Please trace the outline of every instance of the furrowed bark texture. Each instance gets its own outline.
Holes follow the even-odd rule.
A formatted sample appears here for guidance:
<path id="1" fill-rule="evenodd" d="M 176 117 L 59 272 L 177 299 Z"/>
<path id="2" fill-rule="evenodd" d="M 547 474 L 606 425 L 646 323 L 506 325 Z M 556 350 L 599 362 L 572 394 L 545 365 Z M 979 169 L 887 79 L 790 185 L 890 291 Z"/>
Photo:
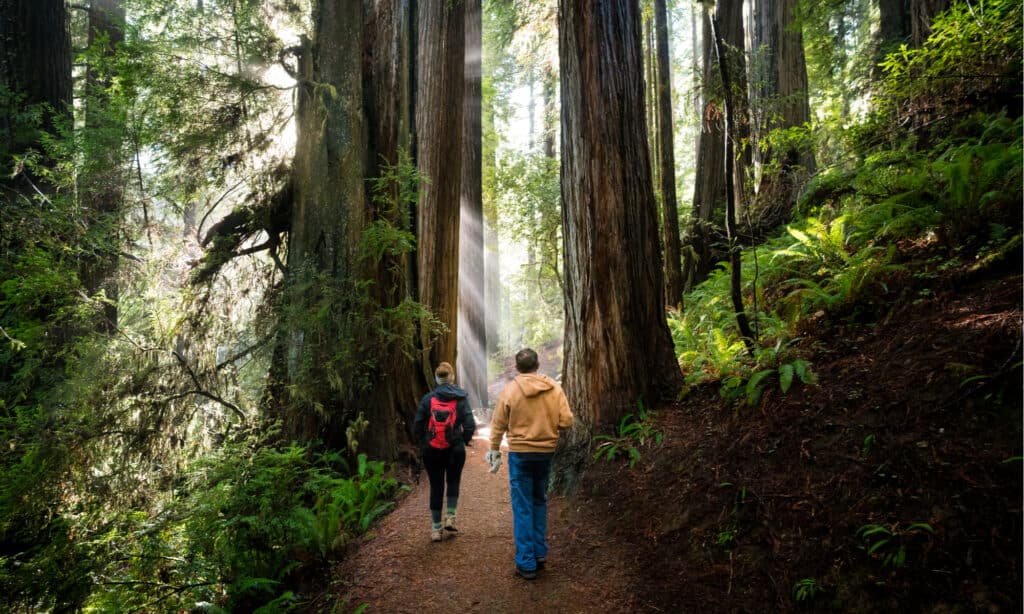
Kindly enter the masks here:
<path id="1" fill-rule="evenodd" d="M 466 15 L 465 89 L 462 156 L 462 169 L 460 217 L 458 358 L 457 371 L 458 380 L 469 395 L 470 405 L 476 409 L 487 405 L 487 366 L 484 291 L 484 237 L 482 195 L 481 59 L 482 45 L 481 0 L 464 0 Z"/>
<path id="2" fill-rule="evenodd" d="M 371 0 L 366 3 L 363 88 L 364 107 L 369 128 L 369 138 L 366 162 L 370 177 L 380 177 L 383 165 L 394 167 L 399 164 L 401 150 L 410 149 L 412 128 L 410 96 L 411 38 L 414 34 L 409 0 Z M 362 448 L 378 458 L 393 458 L 401 443 L 409 441 L 415 409 L 420 398 L 428 389 L 414 361 L 394 344 L 389 344 L 379 359 L 379 374 L 366 404 L 366 412 L 372 412 L 370 427 L 364 435 Z M 383 308 L 394 308 L 406 299 L 415 298 L 409 271 L 415 260 L 413 253 L 397 256 L 386 255 L 380 265 L 365 271 L 366 277 L 374 280 L 373 291 L 376 299 Z M 403 226 L 403 220 L 411 220 L 411 205 L 402 202 L 394 212 L 377 207 L 368 199 L 368 219 L 385 219 L 397 226 Z"/>
<path id="3" fill-rule="evenodd" d="M 685 256 L 684 277 L 684 287 L 688 291 L 706 278 L 712 267 L 712 243 L 715 230 L 719 225 L 712 215 L 725 200 L 725 138 L 723 117 L 724 113 L 719 75 L 715 66 L 714 43 L 708 19 L 702 19 L 702 56 L 703 60 L 702 97 L 704 104 L 700 118 L 701 124 L 696 165 L 696 177 L 690 225 L 688 249 Z"/>
<path id="4" fill-rule="evenodd" d="M 592 430 L 618 420 L 642 399 L 647 403 L 673 398 L 683 383 L 665 320 L 661 256 L 645 126 L 641 22 L 637 2 L 561 0 L 559 4 L 559 31 L 562 103 L 561 170 L 565 264 L 565 362 L 563 383 L 578 422 L 564 438 L 556 462 L 555 485 L 564 490 L 572 490 L 588 454 Z"/>
<path id="5" fill-rule="evenodd" d="M 52 111 L 44 114 L 42 130 L 53 132 L 54 115 L 69 111 L 72 99 L 71 44 L 68 13 L 64 0 L 0 0 L 0 84 L 23 96 L 23 105 L 49 104 Z M 5 118 L 0 118 L 0 127 L 12 153 L 20 153 L 36 142 L 14 142 Z"/>
<path id="6" fill-rule="evenodd" d="M 680 236 L 675 178 L 674 153 L 674 124 L 672 111 L 671 72 L 669 54 L 667 9 L 665 0 L 655 0 L 655 14 L 657 58 L 658 106 L 660 140 L 659 155 L 663 218 L 662 230 L 665 255 L 665 305 L 674 306 L 681 302 L 683 289 Z"/>
<path id="7" fill-rule="evenodd" d="M 283 380 L 303 393 L 285 394 L 276 407 L 282 420 L 285 438 L 304 440 L 320 438 L 338 447 L 346 445 L 344 429 L 351 417 L 346 399 L 352 392 L 327 383 L 336 375 L 328 365 L 343 343 L 317 334 L 324 324 L 313 322 L 314 305 L 328 305 L 333 315 L 355 308 L 340 297 L 356 282 L 360 236 L 366 224 L 366 196 L 364 187 L 367 132 L 363 112 L 362 71 L 362 3 L 328 0 L 318 4 L 314 16 L 314 39 L 308 42 L 300 60 L 296 113 L 297 138 L 293 169 L 293 201 L 288 253 L 291 318 L 286 320 Z M 324 283 L 338 284 L 339 293 L 325 294 Z"/>
<path id="8" fill-rule="evenodd" d="M 773 129 L 803 126 L 810 120 L 806 68 L 801 29 L 794 23 L 798 0 L 783 0 L 775 1 L 759 0 L 758 16 L 763 22 L 757 32 L 765 38 L 758 43 L 764 46 L 767 67 L 761 101 L 768 109 L 763 137 Z M 752 232 L 756 235 L 788 220 L 804 177 L 814 170 L 813 152 L 809 148 L 803 151 L 795 149 L 768 151 L 763 157 L 763 165 L 778 161 L 778 171 L 763 174 L 758 194 Z"/>
<path id="9" fill-rule="evenodd" d="M 747 177 L 748 171 L 752 166 L 752 148 L 750 144 L 750 120 L 745 47 L 746 39 L 743 24 L 743 0 L 721 0 L 717 5 L 718 17 L 731 79 L 730 96 L 734 111 L 729 118 L 732 123 L 730 137 L 733 147 L 732 165 L 732 181 L 735 212 L 738 219 L 746 207 L 751 190 L 748 186 Z"/>
<path id="10" fill-rule="evenodd" d="M 427 306 L 448 328 L 429 349 L 426 326 L 421 334 L 422 368 L 426 377 L 432 378 L 433 369 L 441 360 L 456 364 L 459 281 L 459 233 L 464 81 L 464 3 L 437 0 L 418 4 L 418 29 L 415 115 L 417 167 L 428 178 L 421 187 L 417 219 L 418 259 L 417 282 L 420 302 Z"/>

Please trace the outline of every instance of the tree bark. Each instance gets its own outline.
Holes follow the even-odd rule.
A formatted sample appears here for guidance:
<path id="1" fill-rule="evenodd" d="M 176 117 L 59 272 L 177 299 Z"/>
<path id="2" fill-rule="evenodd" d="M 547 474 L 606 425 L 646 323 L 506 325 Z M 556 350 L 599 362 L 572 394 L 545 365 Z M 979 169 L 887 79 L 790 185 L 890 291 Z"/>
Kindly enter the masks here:
<path id="1" fill-rule="evenodd" d="M 359 370 L 364 361 L 379 358 L 349 355 L 350 348 L 373 352 L 363 345 L 369 327 L 354 326 L 366 304 L 359 296 L 360 277 L 359 250 L 361 234 L 367 223 L 365 182 L 368 132 L 363 111 L 363 3 L 327 0 L 318 4 L 313 16 L 313 40 L 305 40 L 298 67 L 299 82 L 296 94 L 296 148 L 292 175 L 293 198 L 291 212 L 283 321 L 272 374 L 270 415 L 281 420 L 283 439 L 306 441 L 321 439 L 337 449 L 356 444 L 344 431 L 366 407 L 353 401 L 365 390 Z M 374 454 L 388 455 L 388 450 L 373 450 Z"/>
<path id="2" fill-rule="evenodd" d="M 736 231 L 736 211 L 735 194 L 732 183 L 734 174 L 735 159 L 733 155 L 734 129 L 735 123 L 733 119 L 735 111 L 734 96 L 734 87 L 729 53 L 719 27 L 719 18 L 708 15 L 708 19 L 712 21 L 712 28 L 714 35 L 723 87 L 726 111 L 726 163 L 727 201 L 725 218 L 727 238 L 729 245 L 730 277 L 730 296 L 741 337 L 748 351 L 753 355 L 754 351 L 754 337 L 742 302 L 741 283 L 741 251 Z M 734 6 L 727 6 L 730 2 L 724 1 L 718 4 L 718 13 L 729 14 L 730 10 L 739 12 L 740 2 L 732 3 Z"/>
<path id="3" fill-rule="evenodd" d="M 487 405 L 487 366 L 484 291 L 484 235 L 482 197 L 481 55 L 482 51 L 482 23 L 481 0 L 464 0 L 466 37 L 465 50 L 465 82 L 460 219 L 458 360 L 457 371 L 459 380 L 468 393 L 471 406 L 478 409 Z"/>
<path id="4" fill-rule="evenodd" d="M 744 212 L 751 191 L 748 187 L 748 173 L 752 166 L 752 155 L 748 89 L 745 46 L 746 42 L 742 0 L 722 0 L 717 6 L 720 33 L 725 50 L 725 56 L 731 83 L 729 94 L 733 108 L 733 113 L 729 115 L 730 127 L 726 132 L 731 140 L 734 155 L 727 158 L 730 162 L 735 213 L 737 218 Z"/>
<path id="5" fill-rule="evenodd" d="M 417 219 L 418 261 L 417 283 L 420 301 L 449 329 L 431 345 L 425 325 L 421 334 L 421 367 L 426 377 L 431 378 L 434 366 L 442 361 L 457 363 L 457 341 L 460 191 L 462 148 L 464 79 L 464 2 L 439 1 L 419 3 L 415 113 L 417 166 L 427 179 L 421 187 Z"/>
<path id="6" fill-rule="evenodd" d="M 689 290 L 706 278 L 712 267 L 712 242 L 716 227 L 720 227 L 713 218 L 713 213 L 725 201 L 725 140 L 720 78 L 714 62 L 714 43 L 709 20 L 702 18 L 702 97 L 704 104 L 700 119 L 701 124 L 696 165 L 696 177 L 690 224 L 688 248 L 685 255 L 684 278 L 684 289 Z"/>
<path id="7" fill-rule="evenodd" d="M 660 141 L 660 168 L 663 220 L 662 229 L 665 254 L 665 303 L 669 306 L 678 305 L 682 299 L 683 285 L 681 258 L 680 233 L 678 219 L 678 204 L 676 194 L 674 152 L 674 124 L 672 110 L 671 70 L 668 37 L 668 22 L 666 0 L 655 0 L 655 12 L 657 59 L 658 105 Z"/>
<path id="8" fill-rule="evenodd" d="M 98 224 L 105 229 L 106 246 L 84 257 L 80 269 L 80 275 L 86 292 L 91 295 L 102 289 L 110 303 L 104 304 L 104 319 L 100 324 L 101 329 L 110 332 L 116 329 L 118 290 L 116 275 L 118 264 L 120 222 L 126 161 L 122 149 L 123 144 L 124 116 L 106 93 L 111 83 L 109 74 L 99 74 L 95 66 L 90 66 L 87 72 L 85 100 L 86 129 L 90 134 L 89 142 L 98 144 L 90 152 L 86 161 L 87 171 L 81 175 L 87 181 L 79 184 L 79 188 L 90 225 Z M 107 42 L 102 54 L 109 59 L 124 40 L 125 11 L 119 0 L 92 0 L 88 16 L 88 46 L 92 48 L 105 38 Z"/>
<path id="9" fill-rule="evenodd" d="M 767 108 L 765 124 L 761 136 L 762 140 L 773 130 L 803 126 L 810 122 L 806 65 L 800 28 L 795 25 L 795 11 L 799 0 L 760 1 L 758 14 L 763 21 L 757 33 L 765 38 L 758 42 L 765 54 L 766 72 L 760 102 Z M 763 167 L 778 161 L 776 171 L 763 173 L 752 218 L 752 232 L 756 235 L 788 220 L 804 177 L 813 172 L 815 163 L 812 150 L 790 147 L 782 151 L 769 150 L 762 157 Z"/>
<path id="10" fill-rule="evenodd" d="M 53 134 L 56 116 L 70 111 L 72 102 L 71 45 L 68 15 L 64 0 L 0 0 L 0 86 L 21 97 L 21 106 L 47 104 L 50 108 L 43 113 L 40 129 Z M 13 130 L 8 113 L 0 113 L 0 145 L 6 152 L 4 163 L 13 155 L 21 154 L 30 148 L 39 148 L 39 135 Z M 0 168 L 6 178 L 12 169 Z M 21 181 L 14 181 L 13 186 L 21 186 Z"/>
<path id="11" fill-rule="evenodd" d="M 931 34 L 931 25 L 935 17 L 940 13 L 948 9 L 950 5 L 950 0 L 911 0 L 910 16 L 911 26 L 911 42 L 914 47 L 920 47 Z"/>
<path id="12" fill-rule="evenodd" d="M 408 153 L 411 143 L 412 123 L 410 98 L 411 40 L 414 33 L 409 0 L 369 0 L 365 20 L 364 105 L 369 127 L 369 141 L 366 159 L 370 177 L 380 177 L 383 165 L 397 168 L 402 162 L 402 151 Z M 413 360 L 396 344 L 388 344 L 378 362 L 380 368 L 365 408 L 370 411 L 370 427 L 363 436 L 363 449 L 375 457 L 391 459 L 403 442 L 411 441 L 411 432 L 415 409 L 420 398 L 428 389 Z M 407 299 L 415 299 L 410 272 L 416 261 L 412 254 L 385 256 L 385 262 L 364 273 L 374 280 L 373 293 L 377 302 L 384 308 L 394 308 Z M 398 203 L 398 209 L 391 213 L 375 206 L 370 200 L 368 217 L 385 220 L 406 230 L 406 220 L 411 221 L 412 203 Z"/>
<path id="13" fill-rule="evenodd" d="M 641 399 L 646 403 L 674 399 L 683 382 L 665 320 L 661 255 L 657 234 L 657 221 L 644 119 L 644 93 L 640 14 L 636 1 L 606 0 L 559 0 L 559 47 L 562 98 L 561 177 L 565 263 L 565 360 L 563 384 L 578 421 L 562 443 L 556 462 L 555 482 L 560 489 L 573 491 L 581 468 L 588 459 L 592 430 L 617 421 Z"/>

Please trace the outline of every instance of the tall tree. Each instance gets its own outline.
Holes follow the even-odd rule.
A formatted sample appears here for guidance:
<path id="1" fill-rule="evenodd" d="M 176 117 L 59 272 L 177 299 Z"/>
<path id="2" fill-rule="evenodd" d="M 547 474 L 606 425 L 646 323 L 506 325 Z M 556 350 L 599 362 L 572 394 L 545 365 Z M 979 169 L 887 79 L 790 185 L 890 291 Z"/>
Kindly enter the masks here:
<path id="1" fill-rule="evenodd" d="M 733 145 L 735 140 L 735 120 L 736 106 L 734 101 L 735 95 L 730 58 L 720 27 L 723 17 L 732 12 L 741 14 L 740 2 L 731 3 L 725 1 L 718 3 L 715 16 L 707 15 L 711 21 L 723 87 L 726 116 L 726 166 L 727 200 L 725 216 L 726 237 L 729 243 L 728 247 L 730 268 L 730 295 L 741 336 L 748 350 L 753 354 L 754 348 L 754 336 L 751 330 L 742 301 L 741 286 L 741 256 L 736 229 L 736 194 L 733 188 L 735 160 Z"/>
<path id="2" fill-rule="evenodd" d="M 481 87 L 482 31 L 482 9 L 480 0 L 465 0 L 465 81 L 460 218 L 458 359 L 457 370 L 459 379 L 468 393 L 471 405 L 478 408 L 487 405 L 487 363 L 484 292 L 484 226 L 482 196 L 482 91 Z"/>
<path id="3" fill-rule="evenodd" d="M 24 105 L 47 104 L 50 109 L 43 114 L 41 129 L 52 132 L 56 115 L 69 111 L 72 99 L 71 44 L 68 13 L 64 0 L 0 0 L 0 86 L 12 94 L 21 97 L 20 103 Z M 0 132 L 8 153 L 21 154 L 29 147 L 38 146 L 38 135 L 28 135 L 21 131 L 13 132 L 9 115 L 5 113 L 0 119 Z"/>
<path id="4" fill-rule="evenodd" d="M 356 334 L 350 319 L 358 309 L 358 248 L 365 223 L 365 163 L 367 131 L 363 115 L 362 61 L 363 15 L 361 3 L 326 0 L 314 8 L 312 40 L 306 41 L 299 60 L 296 112 L 297 139 L 293 166 L 291 215 L 288 256 L 288 304 L 283 343 L 286 351 L 276 357 L 285 364 L 284 398 L 276 401 L 288 437 L 303 440 L 321 437 L 335 445 L 344 446 L 349 391 L 355 388 L 351 357 L 344 356 L 345 345 L 355 342 L 342 333 Z"/>
<path id="5" fill-rule="evenodd" d="M 85 141 L 92 145 L 84 158 L 86 167 L 81 174 L 84 180 L 79 186 L 90 223 L 102 227 L 102 238 L 83 258 L 80 274 L 85 289 L 90 295 L 102 289 L 109 302 L 104 304 L 104 321 L 100 325 L 109 330 L 116 325 L 118 289 L 116 275 L 118 260 L 119 222 L 125 172 L 125 161 L 123 153 L 124 118 L 116 100 L 112 100 L 107 91 L 111 84 L 112 69 L 107 65 L 124 38 L 125 11 L 119 0 L 93 0 L 88 11 L 88 43 L 91 55 L 86 82 L 86 127 L 91 137 Z"/>
<path id="6" fill-rule="evenodd" d="M 950 0 L 911 0 L 910 16 L 911 26 L 911 41 L 914 47 L 920 47 L 927 39 L 931 33 L 931 26 L 932 22 L 937 15 L 950 7 Z"/>
<path id="7" fill-rule="evenodd" d="M 415 151 L 417 166 L 426 179 L 421 189 L 417 220 L 418 259 L 417 286 L 419 300 L 426 306 L 449 328 L 431 347 L 425 325 L 421 338 L 422 368 L 425 377 L 431 377 L 434 365 L 441 361 L 456 362 L 457 342 L 460 190 L 462 171 L 462 148 L 464 88 L 465 2 L 435 2 L 419 3 L 415 98 Z"/>
<path id="8" fill-rule="evenodd" d="M 810 147 L 801 145 L 799 139 L 788 139 L 782 147 L 769 148 L 764 145 L 768 135 L 773 130 L 800 127 L 810 122 L 807 75 L 801 26 L 796 20 L 797 0 L 756 0 L 755 11 L 755 48 L 760 50 L 765 69 L 758 97 L 759 103 L 767 109 L 765 123 L 757 136 L 765 152 L 762 157 L 762 168 L 770 168 L 762 176 L 752 217 L 755 232 L 772 227 L 788 219 L 803 177 L 814 170 L 814 157 Z"/>
<path id="9" fill-rule="evenodd" d="M 674 397 L 683 382 L 665 320 L 661 256 L 658 244 L 656 211 L 643 113 L 644 93 L 640 14 L 637 2 L 616 0 L 559 0 L 559 50 L 562 94 L 561 177 L 565 263 L 565 351 L 563 383 L 578 419 L 559 456 L 556 478 L 564 489 L 574 489 L 579 469 L 586 460 L 592 429 L 618 420 L 641 399 L 650 402 Z"/>
<path id="10" fill-rule="evenodd" d="M 688 236 L 689 240 L 685 255 L 684 286 L 688 290 L 705 279 L 713 267 L 712 244 L 717 225 L 712 215 L 725 199 L 725 138 L 720 77 L 714 59 L 714 40 L 708 19 L 702 19 L 702 67 L 701 96 L 703 107 L 700 116 L 701 128 L 698 143 L 694 191 Z"/>
<path id="11" fill-rule="evenodd" d="M 665 300 L 667 305 L 677 305 L 682 298 L 683 286 L 681 258 L 680 233 L 678 219 L 678 204 L 676 196 L 672 101 L 670 55 L 668 37 L 668 22 L 666 0 L 655 0 L 655 19 L 657 58 L 657 88 L 659 143 L 659 157 L 663 220 L 662 229 L 665 254 Z"/>
<path id="12" fill-rule="evenodd" d="M 751 190 L 748 174 L 752 169 L 752 148 L 750 143 L 751 129 L 747 74 L 747 66 L 745 49 L 746 41 L 742 0 L 721 0 L 716 7 L 719 31 L 725 50 L 725 58 L 730 78 L 729 91 L 725 93 L 730 97 L 734 112 L 729 115 L 730 129 L 726 131 L 734 152 L 729 165 L 731 167 L 733 199 L 737 218 L 742 214 L 748 201 Z"/>
<path id="13" fill-rule="evenodd" d="M 363 78 L 365 110 L 368 120 L 369 147 L 366 159 L 369 166 L 368 177 L 380 177 L 390 170 L 411 164 L 405 157 L 412 144 L 412 110 L 410 81 L 412 40 L 415 32 L 409 3 L 386 0 L 374 0 L 367 8 L 365 36 L 365 57 Z M 412 414 L 418 400 L 426 388 L 413 359 L 400 344 L 389 343 L 382 346 L 377 375 L 366 408 L 373 408 L 373 422 L 363 437 L 363 448 L 378 458 L 390 458 L 405 439 L 396 425 L 404 424 L 407 432 L 411 430 Z M 412 287 L 415 259 L 411 253 L 394 252 L 383 255 L 380 263 L 369 262 L 371 269 L 364 274 L 374 280 L 373 291 L 376 301 L 386 311 L 400 310 L 416 298 Z M 368 215 L 376 224 L 383 222 L 404 231 L 411 229 L 412 203 L 402 201 L 400 185 L 388 185 L 390 193 L 384 203 L 370 199 Z"/>

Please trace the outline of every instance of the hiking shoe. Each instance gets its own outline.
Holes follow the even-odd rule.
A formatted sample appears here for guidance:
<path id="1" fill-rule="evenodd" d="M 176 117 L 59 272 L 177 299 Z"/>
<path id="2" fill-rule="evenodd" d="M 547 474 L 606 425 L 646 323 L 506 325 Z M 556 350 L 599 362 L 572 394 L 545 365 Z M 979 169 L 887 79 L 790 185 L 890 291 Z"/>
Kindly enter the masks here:
<path id="1" fill-rule="evenodd" d="M 515 573 L 519 576 L 527 580 L 534 580 L 537 576 L 536 570 L 524 570 L 516 566 L 515 569 Z"/>
<path id="2" fill-rule="evenodd" d="M 441 529 L 437 528 L 431 530 L 431 542 L 438 542 L 442 541 L 443 537 L 443 533 Z"/>
<path id="3" fill-rule="evenodd" d="M 457 532 L 458 530 L 455 525 L 455 514 L 450 514 L 452 515 L 447 515 L 444 521 L 444 530 L 450 531 Z"/>
<path id="4" fill-rule="evenodd" d="M 544 557 L 540 557 L 536 558 L 537 569 L 539 570 L 543 570 L 545 568 L 546 558 Z"/>

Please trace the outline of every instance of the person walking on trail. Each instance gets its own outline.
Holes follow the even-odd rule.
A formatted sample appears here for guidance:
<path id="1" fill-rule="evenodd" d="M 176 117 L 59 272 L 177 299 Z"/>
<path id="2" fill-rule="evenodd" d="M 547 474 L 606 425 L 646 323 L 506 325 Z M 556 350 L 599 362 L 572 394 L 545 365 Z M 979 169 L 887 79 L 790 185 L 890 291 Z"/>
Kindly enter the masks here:
<path id="1" fill-rule="evenodd" d="M 429 477 L 430 489 L 429 505 L 432 523 L 431 540 L 435 542 L 442 541 L 445 532 L 456 532 L 456 513 L 462 472 L 466 459 L 466 445 L 470 445 L 476 426 L 472 411 L 467 400 L 467 392 L 455 385 L 455 371 L 448 362 L 440 362 L 435 371 L 436 388 L 421 399 L 414 423 L 414 436 L 420 447 L 422 461 Z M 446 494 L 447 509 L 442 525 L 442 504 Z"/>
<path id="2" fill-rule="evenodd" d="M 525 579 L 535 579 L 538 570 L 544 567 L 548 551 L 546 539 L 547 519 L 546 493 L 551 463 L 561 430 L 570 427 L 573 422 L 573 415 L 561 386 L 548 376 L 537 373 L 539 365 L 537 352 L 527 348 L 518 352 L 515 358 L 518 375 L 506 385 L 497 402 L 491 424 L 490 447 L 485 459 L 491 464 L 492 473 L 500 469 L 501 459 L 500 445 L 503 435 L 507 435 L 509 451 L 508 462 L 515 548 L 515 572 Z"/>

